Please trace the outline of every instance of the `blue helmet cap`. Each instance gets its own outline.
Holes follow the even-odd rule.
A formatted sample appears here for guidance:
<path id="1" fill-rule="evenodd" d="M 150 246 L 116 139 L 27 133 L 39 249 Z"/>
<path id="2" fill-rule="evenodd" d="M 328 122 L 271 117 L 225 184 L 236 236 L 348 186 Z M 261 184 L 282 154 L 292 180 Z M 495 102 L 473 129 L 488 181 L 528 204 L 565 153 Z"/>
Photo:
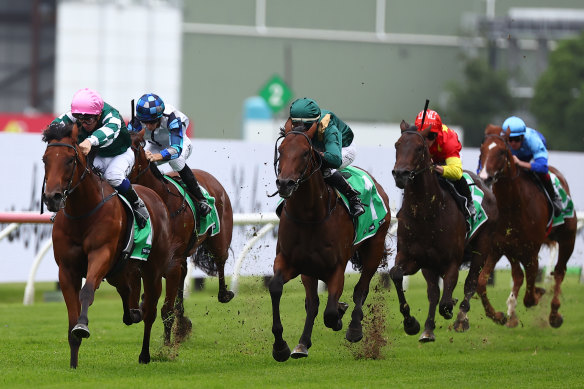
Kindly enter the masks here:
<path id="1" fill-rule="evenodd" d="M 165 107 L 163 100 L 159 96 L 155 94 L 145 94 L 141 96 L 136 105 L 136 116 L 139 121 L 148 122 L 154 121 L 159 119 L 163 114 Z"/>
<path id="2" fill-rule="evenodd" d="M 524 121 L 518 117 L 512 116 L 505 120 L 502 126 L 503 132 L 504 134 L 509 127 L 510 131 L 510 136 L 514 137 L 517 136 L 523 136 L 526 132 L 526 126 Z"/>

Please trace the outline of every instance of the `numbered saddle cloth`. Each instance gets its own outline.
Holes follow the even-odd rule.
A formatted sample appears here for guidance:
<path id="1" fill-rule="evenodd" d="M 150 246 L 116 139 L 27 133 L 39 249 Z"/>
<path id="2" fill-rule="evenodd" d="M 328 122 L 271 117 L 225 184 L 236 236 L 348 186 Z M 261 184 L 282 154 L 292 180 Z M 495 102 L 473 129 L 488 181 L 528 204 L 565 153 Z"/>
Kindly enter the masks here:
<path id="1" fill-rule="evenodd" d="M 213 236 L 220 232 L 220 222 L 215 202 L 215 198 L 211 196 L 203 186 L 199 184 L 201 190 L 212 210 L 206 217 L 202 218 L 198 217 L 193 200 L 190 195 L 187 195 L 187 192 L 184 187 L 171 177 L 165 175 L 164 177 L 178 189 L 180 193 L 184 196 L 191 209 L 196 222 L 198 218 L 197 227 L 197 231 L 198 235 L 206 234 L 209 229 L 211 229 L 210 235 Z"/>
<path id="2" fill-rule="evenodd" d="M 562 202 L 562 211 L 558 217 L 554 217 L 552 211 L 552 216 L 550 220 L 551 228 L 564 223 L 566 219 L 574 217 L 574 205 L 572 200 L 565 190 L 562 186 L 560 181 L 558 177 L 550 171 L 549 173 L 555 190 Z"/>

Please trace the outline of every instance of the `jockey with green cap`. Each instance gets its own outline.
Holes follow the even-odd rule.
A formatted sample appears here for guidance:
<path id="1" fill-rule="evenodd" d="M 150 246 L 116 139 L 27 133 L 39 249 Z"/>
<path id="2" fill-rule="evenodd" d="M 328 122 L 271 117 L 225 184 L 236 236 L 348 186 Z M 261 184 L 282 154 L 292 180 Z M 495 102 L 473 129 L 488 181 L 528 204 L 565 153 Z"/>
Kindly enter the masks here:
<path id="1" fill-rule="evenodd" d="M 314 100 L 307 98 L 302 98 L 294 101 L 290 107 L 290 117 L 293 127 L 302 126 L 307 130 L 315 121 L 319 124 L 317 134 L 312 140 L 314 148 L 319 152 L 323 160 L 322 171 L 325 182 L 338 190 L 348 198 L 351 216 L 357 217 L 364 213 L 364 208 L 359 198 L 359 192 L 355 191 L 337 169 L 341 169 L 351 164 L 356 156 L 356 150 L 352 143 L 354 135 L 350 127 L 329 110 L 320 109 Z"/>

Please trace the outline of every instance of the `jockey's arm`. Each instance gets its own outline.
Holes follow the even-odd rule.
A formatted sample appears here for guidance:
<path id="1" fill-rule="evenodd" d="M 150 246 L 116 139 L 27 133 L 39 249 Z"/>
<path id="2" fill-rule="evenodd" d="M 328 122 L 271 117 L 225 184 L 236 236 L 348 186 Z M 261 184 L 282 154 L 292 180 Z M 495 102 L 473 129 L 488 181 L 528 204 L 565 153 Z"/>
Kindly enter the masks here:
<path id="1" fill-rule="evenodd" d="M 169 119 L 168 126 L 169 142 L 170 146 L 168 148 L 161 150 L 162 160 L 166 161 L 178 158 L 182 152 L 184 131 L 183 124 L 179 118 L 173 114 Z"/>
<path id="2" fill-rule="evenodd" d="M 443 177 L 452 181 L 458 181 L 462 176 L 463 171 L 461 159 L 458 157 L 450 157 L 445 160 L 446 164 L 442 166 L 442 175 Z"/>
<path id="3" fill-rule="evenodd" d="M 341 134 L 339 130 L 334 126 L 330 126 L 325 130 L 324 139 L 324 145 L 325 151 L 321 154 L 327 166 L 336 169 L 341 166 L 342 162 L 342 147 Z"/>

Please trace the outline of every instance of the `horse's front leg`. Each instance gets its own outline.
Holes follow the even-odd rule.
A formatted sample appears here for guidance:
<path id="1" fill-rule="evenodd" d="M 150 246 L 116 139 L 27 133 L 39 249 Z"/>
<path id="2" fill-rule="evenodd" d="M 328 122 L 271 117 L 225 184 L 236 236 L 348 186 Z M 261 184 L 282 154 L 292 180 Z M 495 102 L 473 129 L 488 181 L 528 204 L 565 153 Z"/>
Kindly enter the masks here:
<path id="1" fill-rule="evenodd" d="M 524 302 L 525 307 L 531 307 L 537 305 L 541 296 L 545 293 L 545 289 L 536 286 L 536 279 L 538 275 L 539 269 L 538 256 L 538 252 L 535 252 L 528 256 L 531 260 L 524 264 L 525 268 L 526 292 L 525 291 Z"/>
<path id="2" fill-rule="evenodd" d="M 435 330 L 435 316 L 436 308 L 440 296 L 439 281 L 439 276 L 434 272 L 428 269 L 422 269 L 422 273 L 427 283 L 427 296 L 429 304 L 428 314 L 425 323 L 424 331 L 422 333 L 419 339 L 420 342 L 431 342 L 435 341 L 434 328 Z"/>
<path id="3" fill-rule="evenodd" d="M 342 316 L 340 310 L 339 300 L 342 294 L 344 285 L 344 267 L 338 266 L 332 276 L 326 281 L 328 292 L 327 304 L 324 313 L 324 322 L 326 327 L 333 329 L 333 331 L 338 331 L 342 329 Z"/>
<path id="4" fill-rule="evenodd" d="M 314 322 L 317 315 L 319 306 L 318 287 L 318 279 L 302 275 L 302 280 L 306 295 L 305 302 L 305 306 L 306 316 L 304 328 L 298 344 L 291 353 L 291 357 L 295 359 L 308 356 L 308 349 L 312 346 L 311 338 Z"/>
<path id="5" fill-rule="evenodd" d="M 155 267 L 154 260 L 151 256 L 148 262 L 141 264 L 142 268 L 142 277 L 144 286 L 143 303 L 143 314 L 144 328 L 142 348 L 139 357 L 139 363 L 147 364 L 151 361 L 149 348 L 152 326 L 156 318 L 157 312 L 157 305 L 162 289 L 162 275 Z"/>
<path id="6" fill-rule="evenodd" d="M 142 315 L 139 307 L 139 303 L 141 287 L 141 279 L 139 271 L 135 266 L 128 264 L 126 267 L 125 278 L 108 278 L 109 283 L 116 287 L 116 289 L 122 300 L 123 308 L 123 322 L 127 325 L 131 325 L 140 322 L 142 319 Z"/>
<path id="7" fill-rule="evenodd" d="M 487 257 L 487 259 L 479 275 L 477 287 L 477 291 L 476 291 L 480 298 L 487 317 L 491 318 L 495 323 L 503 325 L 507 320 L 505 313 L 496 311 L 490 302 L 487 295 L 487 284 L 490 277 L 494 270 L 496 264 L 500 258 L 499 254 L 496 255 L 492 254 Z"/>
<path id="8" fill-rule="evenodd" d="M 513 281 L 512 290 L 506 302 L 507 306 L 507 314 L 509 319 L 506 324 L 507 327 L 514 328 L 518 326 L 519 322 L 516 312 L 518 293 L 523 283 L 524 279 L 524 274 L 520 264 L 516 260 L 510 259 L 512 277 Z"/>
<path id="9" fill-rule="evenodd" d="M 414 317 L 410 315 L 410 308 L 405 298 L 403 287 L 403 277 L 405 273 L 402 265 L 398 258 L 396 258 L 396 264 L 390 270 L 389 274 L 395 286 L 400 306 L 400 312 L 402 313 L 404 320 L 404 331 L 409 335 L 416 335 L 420 330 L 420 326 L 418 321 Z M 398 257 L 400 256 L 399 252 L 397 256 Z"/>
<path id="10" fill-rule="evenodd" d="M 487 256 L 488 245 L 491 242 L 486 242 L 487 245 L 482 245 L 475 250 L 472 251 L 471 256 L 471 265 L 467 276 L 465 280 L 464 289 L 464 298 L 459 307 L 459 312 L 454 323 L 454 329 L 458 332 L 464 332 L 470 328 L 468 317 L 468 312 L 470 309 L 470 300 L 475 293 L 477 289 L 479 275 L 481 271 L 481 268 L 485 261 Z"/>
<path id="11" fill-rule="evenodd" d="M 81 286 L 81 276 L 76 276 L 66 271 L 60 266 L 59 269 L 59 285 L 61 290 L 67 307 L 68 317 L 68 341 L 70 348 L 70 367 L 75 369 L 78 365 L 78 354 L 82 339 L 74 335 L 72 331 L 77 322 L 81 308 L 79 298 L 79 293 Z"/>
<path id="12" fill-rule="evenodd" d="M 448 268 L 444 276 L 443 281 L 443 288 L 442 297 L 440 301 L 439 310 L 440 315 L 449 321 L 453 316 L 453 308 L 457 301 L 453 300 L 453 292 L 457 284 L 459 272 L 457 263 L 453 261 Z"/>
<path id="13" fill-rule="evenodd" d="M 192 322 L 188 317 L 184 315 L 184 290 L 185 280 L 188 272 L 187 265 L 187 258 L 183 258 L 179 260 L 180 262 L 180 280 L 177 287 L 177 291 L 174 306 L 174 311 L 176 327 L 175 336 L 175 341 L 181 343 L 192 333 Z"/>
<path id="14" fill-rule="evenodd" d="M 161 309 L 161 313 L 164 329 L 164 343 L 166 346 L 170 345 L 172 328 L 175 321 L 175 306 L 177 298 L 178 290 L 184 288 L 184 278 L 182 275 L 182 266 L 178 259 L 173 258 L 169 263 L 169 265 L 165 272 L 166 286 L 166 292 L 164 301 Z M 174 339 L 179 343 L 182 339 Z"/>
<path id="15" fill-rule="evenodd" d="M 370 246 L 368 250 L 363 249 L 360 254 L 364 259 L 364 267 L 361 273 L 361 275 L 353 291 L 353 301 L 355 305 L 351 315 L 351 322 L 350 322 L 345 336 L 348 341 L 353 342 L 357 342 L 361 340 L 363 336 L 362 326 L 363 314 L 363 306 L 368 294 L 371 280 L 376 271 L 380 261 L 376 259 L 372 252 L 372 248 Z"/>
<path id="16" fill-rule="evenodd" d="M 279 253 L 274 263 L 274 275 L 269 283 L 269 290 L 271 299 L 273 320 L 272 327 L 272 332 L 274 336 L 274 341 L 272 355 L 275 360 L 279 362 L 283 362 L 289 359 L 290 355 L 290 349 L 283 337 L 283 328 L 280 316 L 280 302 L 283 290 L 283 286 L 286 281 L 281 269 L 283 260 Z"/>

